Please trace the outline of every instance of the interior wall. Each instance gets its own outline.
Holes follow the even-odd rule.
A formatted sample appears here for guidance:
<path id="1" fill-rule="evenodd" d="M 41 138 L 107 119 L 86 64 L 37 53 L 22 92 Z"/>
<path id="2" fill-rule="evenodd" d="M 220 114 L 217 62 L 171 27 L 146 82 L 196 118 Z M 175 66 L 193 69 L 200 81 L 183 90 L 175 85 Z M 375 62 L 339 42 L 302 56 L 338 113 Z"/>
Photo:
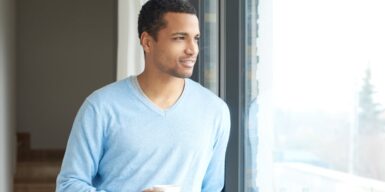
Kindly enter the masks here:
<path id="1" fill-rule="evenodd" d="M 13 0 L 0 0 L 0 179 L 0 192 L 7 192 L 12 191 L 12 163 L 14 158 L 12 151 L 14 139 L 14 122 L 13 103 L 14 72 L 14 43 L 14 4 Z"/>
<path id="2" fill-rule="evenodd" d="M 18 1 L 17 8 L 17 40 L 17 59 L 17 80 L 18 84 L 17 93 L 17 132 L 29 132 L 31 136 L 31 148 L 36 149 L 64 149 L 76 113 L 84 99 L 94 90 L 115 80 L 116 64 L 116 35 L 117 5 L 116 0 L 99 1 L 91 0 L 61 0 L 55 1 L 41 0 L 27 1 Z"/>

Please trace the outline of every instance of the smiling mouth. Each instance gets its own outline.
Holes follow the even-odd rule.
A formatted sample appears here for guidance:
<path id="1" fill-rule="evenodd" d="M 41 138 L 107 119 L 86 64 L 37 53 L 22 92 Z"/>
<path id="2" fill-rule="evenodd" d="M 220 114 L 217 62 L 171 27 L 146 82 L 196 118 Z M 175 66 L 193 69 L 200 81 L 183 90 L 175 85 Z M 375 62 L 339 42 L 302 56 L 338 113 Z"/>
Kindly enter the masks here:
<path id="1" fill-rule="evenodd" d="M 188 60 L 180 60 L 180 63 L 184 66 L 188 68 L 190 68 L 194 67 L 196 60 L 190 59 L 186 59 Z"/>

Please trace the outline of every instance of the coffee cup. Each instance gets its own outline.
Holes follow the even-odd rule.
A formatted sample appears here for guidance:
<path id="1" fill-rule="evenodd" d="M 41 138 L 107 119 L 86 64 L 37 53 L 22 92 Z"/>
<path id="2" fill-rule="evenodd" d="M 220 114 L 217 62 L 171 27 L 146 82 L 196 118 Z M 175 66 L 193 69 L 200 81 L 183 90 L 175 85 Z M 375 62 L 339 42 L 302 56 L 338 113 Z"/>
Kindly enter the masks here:
<path id="1" fill-rule="evenodd" d="M 157 185 L 153 186 L 153 191 L 156 192 L 181 192 L 181 190 L 180 186 L 176 185 Z"/>

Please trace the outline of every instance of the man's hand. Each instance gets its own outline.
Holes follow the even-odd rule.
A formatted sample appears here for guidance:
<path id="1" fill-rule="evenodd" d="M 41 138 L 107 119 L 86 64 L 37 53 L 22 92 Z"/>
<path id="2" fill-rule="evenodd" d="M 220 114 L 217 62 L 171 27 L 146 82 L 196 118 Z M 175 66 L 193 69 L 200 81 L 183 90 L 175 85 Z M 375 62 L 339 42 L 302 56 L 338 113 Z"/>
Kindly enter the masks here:
<path id="1" fill-rule="evenodd" d="M 154 191 L 152 187 L 150 188 L 148 188 L 142 191 L 143 192 L 153 192 Z"/>
<path id="2" fill-rule="evenodd" d="M 145 189 L 141 192 L 166 192 L 166 190 L 159 189 L 152 187 L 150 188 Z"/>
<path id="3" fill-rule="evenodd" d="M 155 191 L 153 187 L 145 189 L 141 192 L 158 192 L 156 191 Z"/>
<path id="4" fill-rule="evenodd" d="M 156 185 L 156 186 L 149 188 L 143 190 L 142 192 L 181 192 L 180 186 L 174 185 Z"/>

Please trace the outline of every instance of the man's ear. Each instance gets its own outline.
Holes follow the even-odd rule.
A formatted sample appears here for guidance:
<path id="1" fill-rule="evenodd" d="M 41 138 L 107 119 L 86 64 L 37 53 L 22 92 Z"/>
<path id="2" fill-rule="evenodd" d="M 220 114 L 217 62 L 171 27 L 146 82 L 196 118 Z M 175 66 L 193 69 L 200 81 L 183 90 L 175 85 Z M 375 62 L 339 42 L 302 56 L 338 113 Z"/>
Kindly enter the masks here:
<path id="1" fill-rule="evenodd" d="M 142 46 L 145 53 L 146 53 L 150 52 L 153 45 L 153 39 L 151 35 L 147 32 L 143 32 L 141 35 L 140 42 Z"/>

